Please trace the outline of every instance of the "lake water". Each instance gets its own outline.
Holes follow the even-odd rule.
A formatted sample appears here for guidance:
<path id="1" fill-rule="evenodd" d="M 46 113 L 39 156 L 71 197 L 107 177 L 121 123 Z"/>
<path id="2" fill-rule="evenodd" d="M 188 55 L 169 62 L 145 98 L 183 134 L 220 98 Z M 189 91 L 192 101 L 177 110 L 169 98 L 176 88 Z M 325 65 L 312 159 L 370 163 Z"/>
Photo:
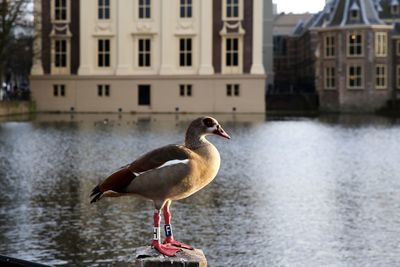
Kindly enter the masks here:
<path id="1" fill-rule="evenodd" d="M 209 138 L 219 149 L 222 160 L 220 172 L 212 184 L 189 198 L 172 204 L 173 222 L 175 238 L 204 250 L 210 267 L 223 266 L 400 266 L 400 121 L 378 117 L 352 116 L 334 116 L 314 118 L 266 118 L 262 115 L 215 115 L 233 139 L 229 141 L 218 137 Z M 103 177 L 147 151 L 166 144 L 182 142 L 186 126 L 197 115 L 67 115 L 43 114 L 30 119 L 3 120 L 0 125 L 0 254 L 52 265 L 69 266 L 123 266 L 132 260 L 132 248 L 149 244 L 151 240 L 153 207 L 151 202 L 127 197 L 103 200 L 93 205 L 88 204 L 90 191 Z"/>

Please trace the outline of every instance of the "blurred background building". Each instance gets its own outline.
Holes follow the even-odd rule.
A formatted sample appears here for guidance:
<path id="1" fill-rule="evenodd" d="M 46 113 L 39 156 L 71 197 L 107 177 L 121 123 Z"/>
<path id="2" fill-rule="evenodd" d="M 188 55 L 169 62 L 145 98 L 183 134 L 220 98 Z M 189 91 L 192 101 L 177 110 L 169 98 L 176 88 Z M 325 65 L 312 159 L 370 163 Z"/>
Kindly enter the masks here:
<path id="1" fill-rule="evenodd" d="M 35 9 L 40 16 L 36 17 L 36 31 L 40 36 L 35 43 L 35 48 L 41 51 L 34 59 L 31 77 L 32 94 L 39 111 L 128 112 L 265 112 L 265 91 L 266 77 L 263 63 L 268 61 L 268 72 L 272 74 L 272 41 L 263 36 L 263 24 L 272 25 L 272 1 L 254 0 L 167 0 L 121 0 L 117 1 L 103 0 L 35 0 Z M 266 44 L 263 51 L 263 39 Z"/>
<path id="2" fill-rule="evenodd" d="M 325 8 L 316 14 L 277 14 L 274 18 L 274 71 L 275 77 L 273 93 L 280 94 L 288 93 L 297 94 L 314 94 L 319 97 L 319 107 L 321 111 L 368 112 L 375 111 L 390 106 L 397 105 L 400 90 L 400 23 L 400 1 L 394 0 L 327 0 Z"/>

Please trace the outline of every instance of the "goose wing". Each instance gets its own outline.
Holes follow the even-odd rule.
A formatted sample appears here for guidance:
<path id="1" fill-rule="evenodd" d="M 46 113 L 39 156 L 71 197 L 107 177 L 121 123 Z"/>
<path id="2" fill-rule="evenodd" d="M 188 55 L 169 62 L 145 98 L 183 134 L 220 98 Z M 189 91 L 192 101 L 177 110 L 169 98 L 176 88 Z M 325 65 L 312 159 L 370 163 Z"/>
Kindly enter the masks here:
<path id="1" fill-rule="evenodd" d="M 95 188 L 93 192 L 101 192 L 103 193 L 110 190 L 117 192 L 121 191 L 125 188 L 132 182 L 134 178 L 146 172 L 165 166 L 182 162 L 188 161 L 190 157 L 190 150 L 185 147 L 181 145 L 169 145 L 154 150 L 147 153 L 131 163 L 123 167 L 119 170 L 115 172 L 98 185 L 98 189 Z"/>

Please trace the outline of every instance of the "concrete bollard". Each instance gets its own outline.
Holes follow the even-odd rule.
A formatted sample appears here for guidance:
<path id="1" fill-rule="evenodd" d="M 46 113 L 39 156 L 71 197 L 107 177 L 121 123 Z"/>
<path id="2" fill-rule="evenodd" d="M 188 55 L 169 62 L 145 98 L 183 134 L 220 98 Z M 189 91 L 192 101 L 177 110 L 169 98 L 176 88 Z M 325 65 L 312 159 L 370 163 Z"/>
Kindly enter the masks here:
<path id="1" fill-rule="evenodd" d="M 140 247 L 135 249 L 133 253 L 134 259 L 133 267 L 196 267 L 207 267 L 207 261 L 205 256 L 202 251 L 197 249 L 193 250 L 189 250 L 183 249 L 174 257 L 169 257 L 162 255 L 157 251 L 149 246 L 144 247 Z"/>

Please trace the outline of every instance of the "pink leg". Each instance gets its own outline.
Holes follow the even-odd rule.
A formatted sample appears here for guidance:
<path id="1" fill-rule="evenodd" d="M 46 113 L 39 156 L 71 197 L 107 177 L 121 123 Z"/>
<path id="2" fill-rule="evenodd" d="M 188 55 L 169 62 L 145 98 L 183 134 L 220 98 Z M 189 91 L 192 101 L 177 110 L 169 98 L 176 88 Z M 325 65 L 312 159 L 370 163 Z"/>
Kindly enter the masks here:
<path id="1" fill-rule="evenodd" d="M 190 246 L 174 240 L 172 231 L 171 220 L 171 214 L 169 210 L 170 201 L 164 206 L 163 211 L 163 212 L 165 223 L 165 231 L 166 239 L 164 240 L 164 244 L 168 244 L 173 246 L 191 250 L 193 250 L 193 247 Z"/>
<path id="2" fill-rule="evenodd" d="M 152 246 L 162 254 L 168 256 L 175 256 L 178 251 L 180 251 L 180 249 L 179 248 L 175 248 L 167 244 L 161 244 L 160 239 L 160 217 L 159 210 L 155 210 L 154 215 L 154 237 L 152 242 Z"/>

